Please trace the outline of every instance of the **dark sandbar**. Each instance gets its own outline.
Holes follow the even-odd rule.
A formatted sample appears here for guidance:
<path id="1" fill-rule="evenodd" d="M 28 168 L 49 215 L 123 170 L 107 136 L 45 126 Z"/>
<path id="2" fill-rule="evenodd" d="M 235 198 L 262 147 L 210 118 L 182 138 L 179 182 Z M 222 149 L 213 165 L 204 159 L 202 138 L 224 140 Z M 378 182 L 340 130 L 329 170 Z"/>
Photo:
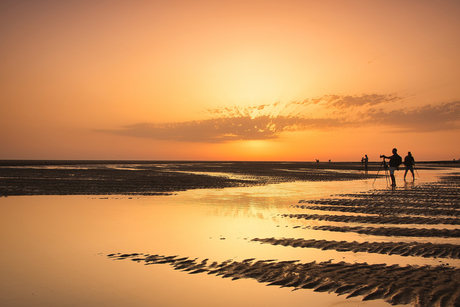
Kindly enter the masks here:
<path id="1" fill-rule="evenodd" d="M 432 267 L 428 266 L 407 266 L 403 267 L 396 265 L 388 266 L 384 264 L 380 265 L 371 265 L 364 263 L 357 263 L 351 264 L 343 262 L 337 263 L 323 262 L 299 263 L 295 261 L 269 261 L 249 259 L 240 262 L 231 260 L 219 263 L 215 262 L 208 264 L 208 259 L 200 261 L 174 256 L 146 255 L 136 254 L 110 254 L 109 257 L 116 260 L 130 259 L 147 265 L 156 264 L 167 264 L 178 270 L 192 274 L 205 273 L 235 280 L 243 278 L 254 279 L 261 283 L 265 283 L 270 286 L 290 287 L 294 290 L 309 289 L 319 292 L 327 292 L 350 297 L 361 296 L 365 300 L 382 299 L 392 304 L 407 304 L 412 303 L 416 306 L 439 306 L 443 307 L 460 306 L 460 269 L 443 266 Z"/>

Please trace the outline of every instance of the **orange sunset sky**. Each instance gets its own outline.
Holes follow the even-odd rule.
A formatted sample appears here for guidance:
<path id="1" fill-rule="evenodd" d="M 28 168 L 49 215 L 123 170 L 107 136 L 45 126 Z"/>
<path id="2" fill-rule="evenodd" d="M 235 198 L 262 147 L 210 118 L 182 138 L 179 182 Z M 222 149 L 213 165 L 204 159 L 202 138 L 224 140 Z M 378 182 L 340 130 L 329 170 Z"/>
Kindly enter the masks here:
<path id="1" fill-rule="evenodd" d="M 380 161 L 379 154 L 390 155 L 394 146 L 402 156 L 411 150 L 416 160 L 460 160 L 460 1 L 454 0 L 338 0 L 334 1 L 286 0 L 171 1 L 35 0 L 0 1 L 0 159 L 121 159 L 176 160 L 239 160 L 326 161 L 359 161 L 366 153 L 374 161 Z"/>

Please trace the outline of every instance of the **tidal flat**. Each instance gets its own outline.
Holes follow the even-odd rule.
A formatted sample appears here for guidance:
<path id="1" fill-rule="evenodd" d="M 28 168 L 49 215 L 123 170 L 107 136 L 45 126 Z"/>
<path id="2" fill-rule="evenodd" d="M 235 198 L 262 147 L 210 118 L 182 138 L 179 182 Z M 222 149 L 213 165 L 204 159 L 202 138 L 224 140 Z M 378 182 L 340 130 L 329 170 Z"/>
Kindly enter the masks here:
<path id="1" fill-rule="evenodd" d="M 206 162 L 36 161 L 1 161 L 0 166 L 0 195 L 1 243 L 0 268 L 3 278 L 0 282 L 0 305 L 5 306 L 91 306 L 100 305 L 123 306 L 306 306 L 382 306 L 398 305 L 419 306 L 457 306 L 459 301 L 460 243 L 458 236 L 460 177 L 457 164 L 426 164 L 417 169 L 415 181 L 403 181 L 403 169 L 397 172 L 397 188 L 389 188 L 383 171 L 374 163 L 366 173 L 360 163 Z"/>

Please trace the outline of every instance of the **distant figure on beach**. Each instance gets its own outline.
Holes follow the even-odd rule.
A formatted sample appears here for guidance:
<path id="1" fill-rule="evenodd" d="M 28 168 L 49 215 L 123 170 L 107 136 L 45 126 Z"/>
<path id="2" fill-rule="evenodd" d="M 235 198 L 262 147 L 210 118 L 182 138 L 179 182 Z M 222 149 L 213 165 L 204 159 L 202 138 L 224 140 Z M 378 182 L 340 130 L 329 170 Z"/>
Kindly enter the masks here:
<path id="1" fill-rule="evenodd" d="M 364 163 L 365 171 L 368 171 L 368 162 L 369 160 L 367 154 L 366 154 L 364 158 L 362 159 L 364 159 Z"/>
<path id="2" fill-rule="evenodd" d="M 413 178 L 413 180 L 415 180 L 414 171 L 413 167 L 414 167 L 415 162 L 414 158 L 411 153 L 410 150 L 404 160 L 405 169 L 404 180 L 405 180 L 407 173 L 410 170 L 412 174 Z"/>
<path id="3" fill-rule="evenodd" d="M 316 162 L 319 163 L 319 159 L 316 159 Z"/>
<path id="4" fill-rule="evenodd" d="M 396 185 L 396 183 L 394 173 L 396 169 L 400 169 L 398 167 L 402 162 L 402 158 L 397 153 L 397 149 L 395 148 L 394 147 L 392 151 L 393 155 L 391 156 L 387 156 L 383 155 L 380 157 L 386 159 L 384 158 L 389 159 L 389 167 L 390 177 L 392 181 L 392 186 L 395 187 Z"/>

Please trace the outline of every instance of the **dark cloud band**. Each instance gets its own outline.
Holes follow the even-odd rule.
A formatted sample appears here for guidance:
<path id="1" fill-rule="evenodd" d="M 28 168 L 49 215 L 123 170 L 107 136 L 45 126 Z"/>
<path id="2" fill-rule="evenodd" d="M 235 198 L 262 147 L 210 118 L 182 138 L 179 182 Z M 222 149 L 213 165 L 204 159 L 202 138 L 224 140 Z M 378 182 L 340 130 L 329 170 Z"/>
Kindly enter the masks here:
<path id="1" fill-rule="evenodd" d="M 373 94 L 356 97 L 332 95 L 323 97 L 319 100 L 306 100 L 300 103 L 263 105 L 244 108 L 224 108 L 211 110 L 207 112 L 220 117 L 210 119 L 184 122 L 160 124 L 144 123 L 126 126 L 118 130 L 105 130 L 108 132 L 120 135 L 149 138 L 160 140 L 172 140 L 188 142 L 221 143 L 240 140 L 258 140 L 277 139 L 284 131 L 331 130 L 353 127 L 386 126 L 403 132 L 424 132 L 460 129 L 460 101 L 420 107 L 412 109 L 399 109 L 388 111 L 372 107 L 380 104 L 394 102 L 402 99 L 395 95 L 381 95 Z M 312 103 L 320 105 L 328 109 L 332 108 L 341 110 L 353 107 L 358 107 L 362 109 L 357 117 L 355 112 L 340 112 L 340 115 L 328 116 L 317 118 L 297 114 L 293 116 L 294 111 L 286 111 L 287 115 L 282 115 L 284 110 L 288 110 L 292 104 L 305 107 Z"/>

